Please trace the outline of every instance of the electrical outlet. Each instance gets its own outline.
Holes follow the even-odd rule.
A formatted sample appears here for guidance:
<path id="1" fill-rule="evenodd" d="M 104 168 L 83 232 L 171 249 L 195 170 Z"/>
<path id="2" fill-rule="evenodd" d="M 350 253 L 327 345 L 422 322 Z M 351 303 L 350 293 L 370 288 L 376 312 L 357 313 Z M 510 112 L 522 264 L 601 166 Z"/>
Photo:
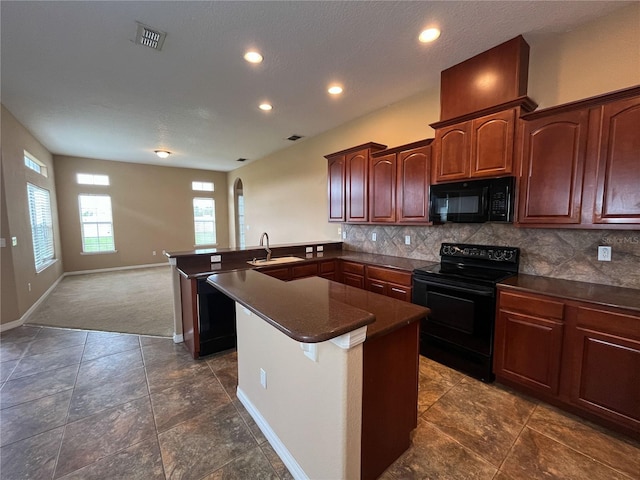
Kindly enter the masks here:
<path id="1" fill-rule="evenodd" d="M 411 239 L 410 235 L 405 235 L 405 245 L 410 245 L 411 243 Z"/>
<path id="2" fill-rule="evenodd" d="M 322 245 L 318 245 L 316 248 L 317 252 L 323 252 L 324 247 Z"/>
<path id="3" fill-rule="evenodd" d="M 313 253 L 313 247 L 305 247 L 305 252 L 308 253 Z"/>
<path id="4" fill-rule="evenodd" d="M 217 263 L 221 262 L 221 255 L 211 255 L 210 260 L 211 263 Z"/>
<path id="5" fill-rule="evenodd" d="M 152 255 L 155 256 L 156 256 L 156 251 L 154 251 L 156 250 L 152 251 Z"/>
<path id="6" fill-rule="evenodd" d="M 598 261 L 611 261 L 612 247 L 610 246 L 599 246 L 598 249 Z"/>
<path id="7" fill-rule="evenodd" d="M 28 290 L 30 293 L 32 289 L 31 284 L 32 283 L 28 283 Z"/>
<path id="8" fill-rule="evenodd" d="M 12 237 L 12 246 L 15 247 L 17 246 L 17 237 L 13 236 L 15 237 Z"/>
<path id="9" fill-rule="evenodd" d="M 340 227 L 338 227 L 338 236 L 340 237 L 342 234 L 342 228 Z"/>
<path id="10" fill-rule="evenodd" d="M 347 236 L 347 235 L 346 231 L 343 231 L 342 234 L 342 239 L 345 240 L 346 240 Z"/>
<path id="11" fill-rule="evenodd" d="M 265 370 L 261 368 L 260 369 L 260 382 L 261 386 L 265 389 L 267 388 L 267 375 Z"/>
<path id="12" fill-rule="evenodd" d="M 375 241 L 373 242 L 377 241 L 377 236 L 376 232 L 373 232 L 371 237 L 372 241 Z"/>

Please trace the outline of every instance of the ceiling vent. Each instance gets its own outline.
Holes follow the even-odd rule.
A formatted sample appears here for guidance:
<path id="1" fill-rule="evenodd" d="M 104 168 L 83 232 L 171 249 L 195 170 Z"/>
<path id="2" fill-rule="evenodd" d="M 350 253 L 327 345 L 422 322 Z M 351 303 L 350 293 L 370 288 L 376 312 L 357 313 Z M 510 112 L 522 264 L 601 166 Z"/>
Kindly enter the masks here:
<path id="1" fill-rule="evenodd" d="M 294 134 L 287 138 L 287 140 L 294 141 L 296 141 L 302 138 L 303 138 L 303 136 Z"/>
<path id="2" fill-rule="evenodd" d="M 244 158 L 238 158 L 237 161 L 240 162 L 244 162 L 248 159 Z"/>
<path id="3" fill-rule="evenodd" d="M 160 51 L 162 48 L 166 35 L 166 33 L 153 28 L 138 22 L 137 22 L 137 30 L 135 43 L 141 45 L 149 47 L 155 50 Z"/>

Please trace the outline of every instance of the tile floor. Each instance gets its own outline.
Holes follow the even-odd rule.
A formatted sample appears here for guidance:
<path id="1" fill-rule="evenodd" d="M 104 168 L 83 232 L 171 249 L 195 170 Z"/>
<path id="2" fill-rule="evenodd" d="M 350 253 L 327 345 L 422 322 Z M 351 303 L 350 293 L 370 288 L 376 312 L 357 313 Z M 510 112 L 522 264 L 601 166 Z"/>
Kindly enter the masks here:
<path id="1" fill-rule="evenodd" d="M 0 336 L 0 476 L 1 480 L 38 479 L 287 479 L 292 477 L 234 395 L 237 373 L 235 352 L 227 352 L 198 361 L 192 360 L 184 348 L 168 339 L 143 336 L 22 326 Z M 381 476 L 385 480 L 416 479 L 640 479 L 640 444 L 520 395 L 498 385 L 486 385 L 424 358 L 420 362 L 419 427 L 414 431 L 412 447 Z"/>

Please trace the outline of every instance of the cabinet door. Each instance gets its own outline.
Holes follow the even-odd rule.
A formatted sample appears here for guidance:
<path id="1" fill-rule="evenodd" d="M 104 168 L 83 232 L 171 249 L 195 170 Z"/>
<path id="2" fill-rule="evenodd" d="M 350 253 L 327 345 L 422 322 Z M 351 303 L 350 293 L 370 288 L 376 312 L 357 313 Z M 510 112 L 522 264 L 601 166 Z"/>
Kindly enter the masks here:
<path id="1" fill-rule="evenodd" d="M 444 127 L 436 130 L 435 139 L 436 150 L 435 155 L 435 169 L 434 180 L 436 183 L 454 180 L 464 179 L 469 177 L 470 155 L 470 136 L 471 121 Z"/>
<path id="2" fill-rule="evenodd" d="M 588 110 L 584 109 L 554 115 L 525 122 L 523 127 L 522 168 L 520 186 L 518 224 L 579 224 L 581 220 L 580 216 L 582 196 L 582 190 L 588 133 Z"/>
<path id="3" fill-rule="evenodd" d="M 554 396 L 558 396 L 563 335 L 563 323 L 550 319 L 521 314 L 501 309 L 498 313 L 496 324 L 495 340 L 494 369 L 498 378 L 504 378 Z"/>
<path id="4" fill-rule="evenodd" d="M 398 171 L 397 182 L 397 199 L 396 218 L 398 222 L 429 223 L 429 194 L 430 176 L 429 171 L 430 163 L 431 145 L 400 152 L 397 156 Z"/>
<path id="5" fill-rule="evenodd" d="M 578 307 L 573 341 L 571 403 L 640 432 L 640 316 L 602 310 L 596 308 Z"/>
<path id="6" fill-rule="evenodd" d="M 346 178 L 346 222 L 364 222 L 368 221 L 368 191 L 367 187 L 368 181 L 368 171 L 369 159 L 368 151 L 367 149 L 347 154 L 345 158 Z"/>
<path id="7" fill-rule="evenodd" d="M 364 283 L 364 276 L 359 275 L 345 272 L 342 276 L 343 282 L 346 285 L 362 289 L 364 289 L 365 284 Z"/>
<path id="8" fill-rule="evenodd" d="M 261 269 L 260 272 L 275 278 L 285 281 L 291 280 L 292 276 L 290 267 L 278 267 L 274 268 Z"/>
<path id="9" fill-rule="evenodd" d="M 409 302 L 411 302 L 412 298 L 412 288 L 410 287 L 404 286 L 388 283 L 387 286 L 386 296 Z"/>
<path id="10" fill-rule="evenodd" d="M 633 98 L 618 101 L 608 104 L 603 107 L 601 134 L 601 147 L 597 172 L 597 188 L 593 223 L 626 223 L 636 224 L 640 223 L 640 98 Z"/>
<path id="11" fill-rule="evenodd" d="M 295 265 L 291 266 L 291 278 L 296 279 L 314 276 L 318 274 L 318 263 L 308 263 L 301 265 Z"/>
<path id="12" fill-rule="evenodd" d="M 498 176 L 513 173 L 513 162 L 515 119 L 515 108 L 472 120 L 471 131 L 471 156 L 470 177 L 477 177 Z"/>
<path id="13" fill-rule="evenodd" d="M 370 162 L 369 179 L 369 221 L 376 223 L 392 223 L 396 221 L 396 184 L 397 166 L 396 153 L 376 157 L 372 157 Z"/>
<path id="14" fill-rule="evenodd" d="M 328 159 L 328 189 L 329 211 L 329 221 L 336 222 L 345 222 L 345 159 L 344 154 Z"/>
<path id="15" fill-rule="evenodd" d="M 387 295 L 387 286 L 386 282 L 381 281 L 373 279 L 367 279 L 366 284 L 366 290 L 383 295 Z"/>

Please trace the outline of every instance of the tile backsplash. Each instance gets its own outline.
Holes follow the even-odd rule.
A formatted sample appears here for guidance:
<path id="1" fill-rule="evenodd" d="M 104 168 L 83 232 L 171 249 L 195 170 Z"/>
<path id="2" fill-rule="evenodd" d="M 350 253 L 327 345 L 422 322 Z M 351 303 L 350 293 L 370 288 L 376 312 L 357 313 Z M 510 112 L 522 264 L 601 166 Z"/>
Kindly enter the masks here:
<path id="1" fill-rule="evenodd" d="M 520 273 L 531 274 L 580 281 L 628 287 L 640 289 L 640 230 L 594 230 L 518 228 L 508 224 L 485 223 L 481 224 L 447 224 L 435 226 L 397 226 L 344 224 L 342 228 L 346 235 L 343 244 L 345 249 L 356 251 L 420 259 L 430 262 L 438 262 L 440 243 L 445 242 L 514 246 L 521 248 Z M 612 260 L 608 262 L 597 261 L 597 250 L 600 245 L 612 246 Z M 411 245 L 404 244 L 406 235 L 410 236 Z M 376 233 L 376 242 L 372 241 L 372 233 Z"/>

